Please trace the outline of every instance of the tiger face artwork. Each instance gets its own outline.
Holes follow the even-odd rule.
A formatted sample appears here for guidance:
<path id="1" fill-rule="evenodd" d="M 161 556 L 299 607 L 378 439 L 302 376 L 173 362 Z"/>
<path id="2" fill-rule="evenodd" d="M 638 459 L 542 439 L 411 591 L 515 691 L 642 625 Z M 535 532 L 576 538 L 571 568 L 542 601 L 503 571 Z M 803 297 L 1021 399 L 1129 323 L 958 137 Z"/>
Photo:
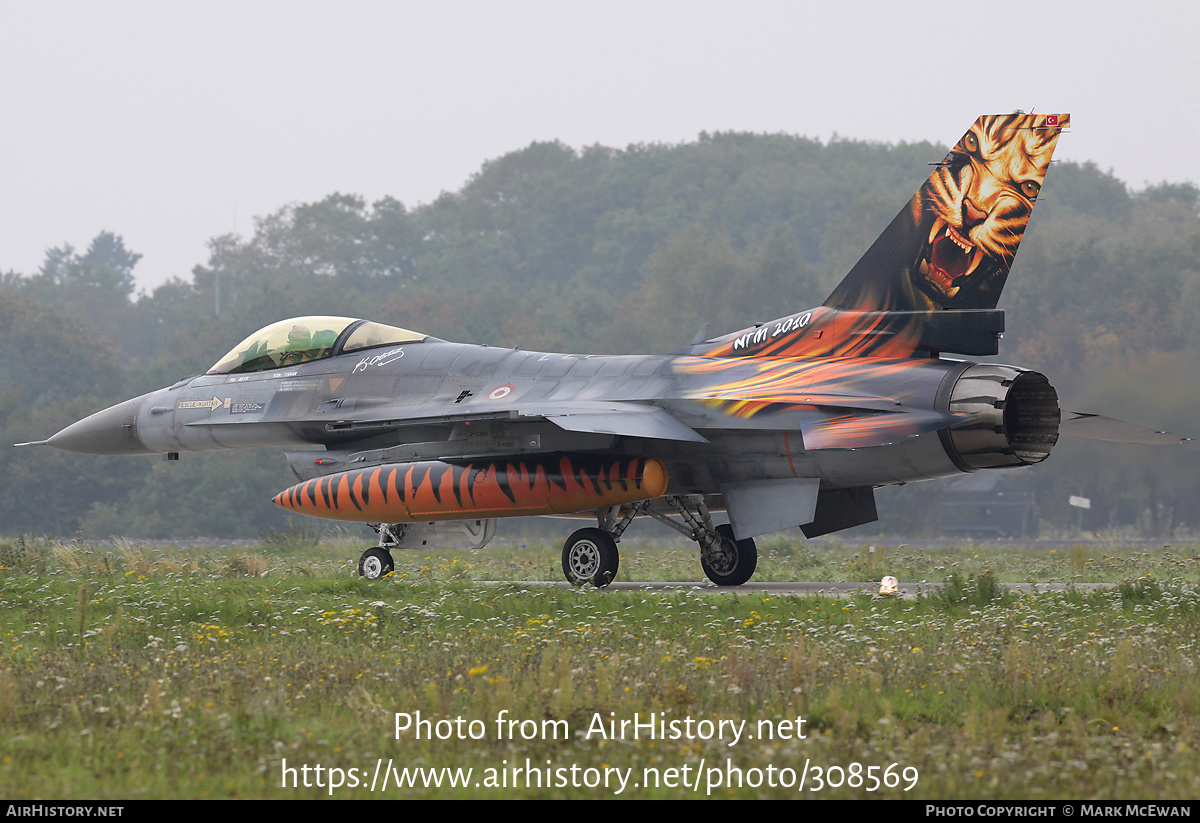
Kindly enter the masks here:
<path id="1" fill-rule="evenodd" d="M 691 352 L 710 356 L 879 358 L 909 357 L 919 350 L 929 353 L 995 354 L 1004 316 L 996 307 L 1062 131 L 1070 126 L 1069 114 L 1017 114 L 980 116 L 860 258 L 820 307 L 733 333 Z M 941 314 L 946 311 L 985 310 L 988 315 Z"/>
<path id="2" fill-rule="evenodd" d="M 1016 113 L 980 116 L 823 304 L 834 309 L 856 311 L 925 311 L 945 309 L 995 309 L 1062 129 L 1070 126 L 1068 114 L 1031 115 Z"/>
<path id="3" fill-rule="evenodd" d="M 932 303 L 931 308 L 971 308 L 995 306 L 1045 176 L 1061 128 L 1067 126 L 1070 118 L 1052 118 L 1053 127 L 1039 128 L 1046 116 L 1016 114 L 1002 117 L 980 118 L 955 146 L 911 201 L 914 220 L 926 238 L 909 273 L 915 284 Z"/>

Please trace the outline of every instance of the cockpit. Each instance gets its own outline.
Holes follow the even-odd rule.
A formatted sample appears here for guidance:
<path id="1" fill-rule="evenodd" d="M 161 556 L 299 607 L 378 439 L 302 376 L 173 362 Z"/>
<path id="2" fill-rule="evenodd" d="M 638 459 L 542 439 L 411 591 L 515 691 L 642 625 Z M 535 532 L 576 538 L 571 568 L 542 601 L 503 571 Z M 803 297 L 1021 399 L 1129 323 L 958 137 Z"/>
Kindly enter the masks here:
<path id="1" fill-rule="evenodd" d="M 413 331 L 369 321 L 333 316 L 306 316 L 281 321 L 267 326 L 252 334 L 236 346 L 206 373 L 212 375 L 249 373 L 318 360 L 380 346 L 422 342 L 427 336 Z"/>

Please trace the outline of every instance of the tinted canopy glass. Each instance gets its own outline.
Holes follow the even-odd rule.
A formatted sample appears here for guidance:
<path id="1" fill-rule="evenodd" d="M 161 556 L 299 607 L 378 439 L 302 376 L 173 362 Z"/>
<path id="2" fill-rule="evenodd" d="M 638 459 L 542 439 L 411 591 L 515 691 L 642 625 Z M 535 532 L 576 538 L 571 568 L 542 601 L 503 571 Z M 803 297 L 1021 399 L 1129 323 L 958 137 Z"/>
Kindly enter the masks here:
<path id="1" fill-rule="evenodd" d="M 323 359 L 338 354 L 379 346 L 424 341 L 426 336 L 406 329 L 350 318 L 331 316 L 306 316 L 277 322 L 263 328 L 246 338 L 209 370 L 207 374 L 233 374 L 260 371 Z"/>
<path id="2" fill-rule="evenodd" d="M 340 353 L 347 353 L 373 347 L 423 341 L 426 336 L 412 331 L 397 327 L 367 321 L 351 330 L 343 344 Z"/>

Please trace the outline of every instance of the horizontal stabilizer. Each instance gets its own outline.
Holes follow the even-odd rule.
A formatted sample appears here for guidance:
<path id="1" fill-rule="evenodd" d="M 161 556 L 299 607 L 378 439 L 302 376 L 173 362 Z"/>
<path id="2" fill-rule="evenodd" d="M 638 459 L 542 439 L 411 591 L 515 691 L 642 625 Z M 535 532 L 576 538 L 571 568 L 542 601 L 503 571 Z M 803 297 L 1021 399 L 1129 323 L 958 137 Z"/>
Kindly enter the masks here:
<path id="1" fill-rule="evenodd" d="M 1159 431 L 1095 414 L 1071 412 L 1065 414 L 1060 426 L 1060 435 L 1118 443 L 1153 445 L 1166 445 L 1187 442 L 1192 438 L 1182 438 L 1167 432 Z"/>
<path id="2" fill-rule="evenodd" d="M 914 410 L 910 411 L 873 414 L 847 414 L 807 421 L 801 425 L 804 446 L 805 450 L 862 448 L 892 444 L 917 435 L 935 431 L 963 422 L 970 416 L 929 410 Z"/>

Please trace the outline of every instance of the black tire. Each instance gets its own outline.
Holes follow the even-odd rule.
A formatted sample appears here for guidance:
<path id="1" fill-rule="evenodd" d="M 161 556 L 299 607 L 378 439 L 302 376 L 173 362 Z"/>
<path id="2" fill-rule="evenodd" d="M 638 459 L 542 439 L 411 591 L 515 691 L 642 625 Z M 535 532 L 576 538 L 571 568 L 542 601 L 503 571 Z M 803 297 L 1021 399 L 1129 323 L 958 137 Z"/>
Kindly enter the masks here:
<path id="1" fill-rule="evenodd" d="M 369 579 L 379 579 L 394 571 L 394 562 L 390 553 L 383 548 L 375 547 L 365 551 L 360 558 L 358 569 L 360 576 Z"/>
<path id="2" fill-rule="evenodd" d="M 563 570 L 567 580 L 573 585 L 578 586 L 589 583 L 599 588 L 605 587 L 615 579 L 619 565 L 619 553 L 615 541 L 609 533 L 596 528 L 584 528 L 573 533 L 564 544 L 562 559 Z"/>
<path id="3" fill-rule="evenodd" d="M 719 525 L 716 530 L 722 543 L 721 548 L 710 557 L 702 550 L 701 555 L 701 563 L 706 576 L 718 586 L 738 586 L 747 582 L 754 573 L 757 563 L 757 551 L 755 542 L 751 537 L 739 541 L 734 539 L 733 531 L 731 525 Z"/>

